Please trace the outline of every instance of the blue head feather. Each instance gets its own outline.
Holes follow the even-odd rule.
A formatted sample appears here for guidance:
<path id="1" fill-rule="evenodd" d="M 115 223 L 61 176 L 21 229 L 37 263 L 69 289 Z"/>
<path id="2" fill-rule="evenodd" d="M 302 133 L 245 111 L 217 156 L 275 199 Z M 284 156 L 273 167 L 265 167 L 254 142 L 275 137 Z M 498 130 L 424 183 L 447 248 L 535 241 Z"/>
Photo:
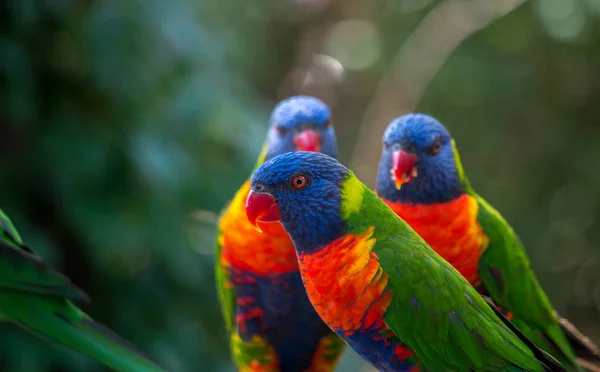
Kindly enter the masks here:
<path id="1" fill-rule="evenodd" d="M 267 160 L 284 153 L 296 151 L 293 141 L 295 133 L 299 132 L 306 129 L 312 129 L 321 135 L 321 152 L 337 159 L 337 146 L 334 128 L 332 124 L 331 115 L 329 107 L 319 99 L 309 96 L 294 96 L 282 101 L 276 106 L 271 115 L 270 122 L 270 127 L 268 135 L 268 146 L 266 158 Z"/>
<path id="2" fill-rule="evenodd" d="M 311 152 L 293 152 L 278 156 L 266 162 L 256 170 L 251 179 L 251 189 L 257 192 L 266 192 L 272 195 L 277 202 L 282 218 L 281 222 L 293 241 L 296 248 L 299 252 L 313 252 L 327 245 L 344 234 L 345 224 L 341 217 L 341 194 L 340 187 L 350 171 L 334 159 L 321 153 Z M 304 176 L 307 184 L 299 190 L 292 184 L 296 176 Z"/>
<path id="3" fill-rule="evenodd" d="M 424 204 L 443 203 L 455 199 L 462 193 L 450 135 L 448 131 L 442 124 L 432 117 L 424 114 L 408 114 L 395 119 L 388 125 L 383 137 L 383 149 L 377 179 L 377 191 L 380 196 L 393 202 Z M 397 148 L 416 155 L 418 176 L 402 186 L 398 191 L 391 176 L 392 162 L 392 154 Z M 434 153 L 431 148 L 437 143 L 441 146 L 438 153 Z"/>

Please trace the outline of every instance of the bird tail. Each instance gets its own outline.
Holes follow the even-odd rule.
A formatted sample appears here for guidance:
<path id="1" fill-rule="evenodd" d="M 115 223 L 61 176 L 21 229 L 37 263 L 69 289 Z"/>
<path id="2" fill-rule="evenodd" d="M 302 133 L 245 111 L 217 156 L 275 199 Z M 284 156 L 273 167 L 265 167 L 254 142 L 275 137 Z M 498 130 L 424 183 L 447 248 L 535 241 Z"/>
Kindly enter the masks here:
<path id="1" fill-rule="evenodd" d="M 592 372 L 600 372 L 600 351 L 596 345 L 587 337 L 580 332 L 571 322 L 555 313 L 555 316 L 560 325 L 561 329 L 566 336 L 577 357 L 577 363 L 586 369 Z"/>
<path id="2" fill-rule="evenodd" d="M 496 306 L 492 299 L 488 296 L 482 295 L 483 298 L 502 321 L 532 352 L 536 358 L 544 368 L 545 371 L 550 372 L 569 372 L 564 366 L 548 353 L 538 347 L 532 342 L 513 324 L 508 320 Z"/>
<path id="3" fill-rule="evenodd" d="M 23 312 L 17 316 L 10 318 L 14 323 L 32 333 L 51 342 L 82 353 L 92 358 L 116 371 L 123 372 L 164 372 L 166 371 L 150 360 L 143 352 L 127 341 L 123 339 L 106 327 L 92 319 L 69 302 L 65 301 L 60 310 L 52 312 L 42 305 L 38 312 L 34 309 Z"/>

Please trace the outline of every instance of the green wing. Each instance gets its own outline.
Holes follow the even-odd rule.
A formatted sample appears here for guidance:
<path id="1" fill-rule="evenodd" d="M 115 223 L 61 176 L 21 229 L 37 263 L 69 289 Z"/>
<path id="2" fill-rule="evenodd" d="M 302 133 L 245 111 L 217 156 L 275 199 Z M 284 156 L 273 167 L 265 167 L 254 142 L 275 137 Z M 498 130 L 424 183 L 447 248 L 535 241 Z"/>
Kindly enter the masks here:
<path id="1" fill-rule="evenodd" d="M 512 322 L 537 345 L 566 364 L 575 366 L 575 355 L 555 316 L 553 308 L 531 269 L 522 243 L 508 224 L 497 211 L 481 198 L 473 193 L 479 205 L 478 220 L 484 232 L 489 238 L 488 246 L 482 255 L 479 262 L 479 271 L 487 292 L 501 307 L 511 312 L 513 316 Z"/>
<path id="2" fill-rule="evenodd" d="M 221 259 L 223 236 L 222 224 L 223 216 L 228 212 L 228 205 L 226 205 L 220 213 L 218 221 L 215 246 L 215 271 L 218 295 L 227 330 L 231 331 L 233 326 L 236 307 L 234 289 L 231 283 L 231 279 L 227 270 L 222 265 Z"/>
<path id="3" fill-rule="evenodd" d="M 506 318 L 502 312 L 493 301 L 490 297 L 483 295 L 481 296 L 494 312 L 510 330 L 512 332 L 532 351 L 538 360 L 542 362 L 545 366 L 551 370 L 555 370 L 560 371 L 564 370 L 564 366 L 548 353 L 539 348 L 510 321 Z"/>
<path id="4" fill-rule="evenodd" d="M 479 262 L 479 271 L 487 293 L 499 305 L 513 314 L 513 323 L 529 338 L 538 346 L 555 357 L 564 364 L 579 369 L 575 362 L 575 355 L 556 318 L 554 310 L 531 269 L 523 246 L 519 239 L 511 228 L 501 215 L 473 190 L 468 179 L 465 174 L 455 142 L 452 141 L 456 165 L 462 189 L 477 200 L 479 209 L 477 217 L 482 229 L 489 239 L 488 246 L 482 255 Z"/>
<path id="5" fill-rule="evenodd" d="M 11 322 L 47 341 L 81 352 L 118 371 L 125 372 L 157 372 L 165 371 L 151 361 L 133 345 L 118 336 L 101 324 L 96 322 L 67 300 L 72 299 L 89 301 L 88 296 L 80 289 L 75 286 L 64 276 L 53 270 L 29 249 L 24 244 L 9 218 L 0 209 L 0 223 L 2 227 L 2 236 L 0 240 L 0 319 Z"/>
<path id="6" fill-rule="evenodd" d="M 388 276 L 388 287 L 392 292 L 392 300 L 384 315 L 385 322 L 394 333 L 411 348 L 430 370 L 516 371 L 520 370 L 543 371 L 543 366 L 528 348 L 502 322 L 471 285 L 449 264 L 439 256 L 403 221 L 369 190 L 365 187 L 360 213 L 351 214 L 347 220 L 351 233 L 365 233 L 371 226 L 375 226 L 374 237 L 376 241 L 373 250 L 378 257 L 383 270 Z"/>

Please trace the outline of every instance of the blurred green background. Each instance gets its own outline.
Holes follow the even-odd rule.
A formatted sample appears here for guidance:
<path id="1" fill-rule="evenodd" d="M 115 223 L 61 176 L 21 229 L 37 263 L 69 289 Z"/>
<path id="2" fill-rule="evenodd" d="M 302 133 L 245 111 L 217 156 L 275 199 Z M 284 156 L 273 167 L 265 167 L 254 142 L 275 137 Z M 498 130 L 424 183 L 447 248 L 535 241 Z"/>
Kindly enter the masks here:
<path id="1" fill-rule="evenodd" d="M 0 6 L 0 207 L 10 215 L 26 243 L 90 294 L 94 303 L 82 309 L 143 349 L 169 371 L 232 371 L 213 281 L 213 240 L 216 214 L 250 173 L 266 132 L 269 113 L 278 100 L 300 93 L 319 96 L 333 107 L 342 160 L 372 186 L 383 127 L 389 118 L 413 110 L 434 114 L 455 136 L 473 186 L 507 218 L 524 242 L 538 277 L 558 311 L 598 342 L 600 334 L 600 0 L 536 0 L 516 7 L 522 1 L 347 0 L 217 1 L 209 0 L 149 1 L 97 0 L 8 0 Z M 0 371 L 102 371 L 101 367 L 87 358 L 54 348 L 9 325 L 0 325 Z M 367 370 L 366 364 L 348 350 L 339 371 Z M 403 85 L 385 87 L 385 78 L 399 74 L 405 76 Z M 430 80 L 419 75 L 431 62 L 442 67 L 429 69 Z M 438 35 L 459 40 L 457 49 Z"/>

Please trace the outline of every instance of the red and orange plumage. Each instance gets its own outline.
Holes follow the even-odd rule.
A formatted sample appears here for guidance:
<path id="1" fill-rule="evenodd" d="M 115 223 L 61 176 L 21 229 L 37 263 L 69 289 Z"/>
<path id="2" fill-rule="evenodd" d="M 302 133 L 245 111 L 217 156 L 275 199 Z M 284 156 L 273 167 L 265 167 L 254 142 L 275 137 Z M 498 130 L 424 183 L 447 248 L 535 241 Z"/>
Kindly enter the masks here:
<path id="1" fill-rule="evenodd" d="M 227 211 L 221 220 L 220 229 L 225 232 L 221 237 L 222 252 L 220 259 L 225 268 L 233 265 L 242 270 L 251 272 L 258 275 L 265 275 L 298 271 L 298 263 L 293 245 L 288 235 L 280 224 L 266 223 L 260 223 L 262 233 L 258 231 L 248 222 L 245 212 L 245 204 L 250 188 L 250 182 L 246 181 L 242 186 L 230 204 Z"/>
<path id="2" fill-rule="evenodd" d="M 386 204 L 401 218 L 407 223 L 441 256 L 450 263 L 476 288 L 481 284 L 478 268 L 479 258 L 487 246 L 488 239 L 477 220 L 478 206 L 477 202 L 471 195 L 464 194 L 459 197 L 446 203 L 424 204 L 403 204 L 399 202 L 393 202 L 383 199 Z"/>
<path id="3" fill-rule="evenodd" d="M 348 234 L 336 240 L 327 246 L 314 253 L 303 253 L 299 255 L 300 271 L 303 277 L 308 296 L 320 317 L 335 331 L 354 344 L 354 348 L 367 344 L 379 343 L 380 354 L 387 354 L 388 362 L 403 371 L 420 371 L 420 367 L 412 367 L 402 363 L 409 358 L 414 357 L 414 352 L 395 341 L 395 337 L 384 321 L 383 316 L 392 299 L 392 292 L 387 288 L 388 278 L 379 264 L 377 255 L 371 250 L 375 241 L 372 237 L 373 229 L 362 235 Z M 374 364 L 384 358 L 372 354 Z"/>

